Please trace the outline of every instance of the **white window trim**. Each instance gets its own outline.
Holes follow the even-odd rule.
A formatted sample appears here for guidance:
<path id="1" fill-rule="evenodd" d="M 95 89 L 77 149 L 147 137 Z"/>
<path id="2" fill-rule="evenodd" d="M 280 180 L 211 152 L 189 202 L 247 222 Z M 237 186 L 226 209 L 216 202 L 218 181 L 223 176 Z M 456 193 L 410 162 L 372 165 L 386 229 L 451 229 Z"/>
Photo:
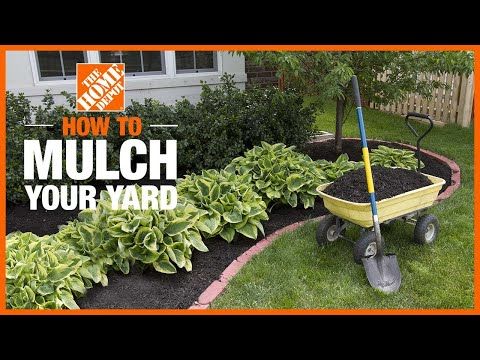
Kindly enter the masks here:
<path id="1" fill-rule="evenodd" d="M 64 80 L 58 80 L 60 79 L 52 80 L 40 80 L 39 75 L 39 70 L 37 61 L 35 51 L 29 51 L 29 54 L 33 77 L 33 81 L 36 86 L 39 85 L 52 86 L 61 84 L 70 85 L 76 85 L 76 77 L 70 79 Z M 97 51 L 87 51 L 87 59 L 88 63 L 100 62 L 96 60 L 98 60 L 99 56 Z"/>
<path id="2" fill-rule="evenodd" d="M 215 51 L 215 55 L 217 56 L 217 71 L 206 72 L 178 73 L 176 71 L 175 51 L 164 51 L 165 59 L 165 74 L 146 75 L 138 76 L 129 76 L 125 78 L 129 82 L 141 82 L 147 80 L 163 79 L 182 78 L 190 78 L 210 76 L 215 75 L 219 75 L 223 73 L 223 58 L 220 51 Z M 53 86 L 62 84 L 67 85 L 76 85 L 76 78 L 64 80 L 40 80 L 39 75 L 39 71 L 35 53 L 35 51 L 29 51 L 29 54 L 32 71 L 33 81 L 36 86 Z M 99 51 L 86 51 L 88 63 L 100 63 L 100 58 Z"/>
<path id="3" fill-rule="evenodd" d="M 222 62 L 223 56 L 220 55 L 220 51 L 215 51 L 215 54 L 217 58 L 217 70 L 215 71 L 195 72 L 177 73 L 176 70 L 176 64 L 175 53 L 173 50 L 171 53 L 175 75 L 177 77 L 193 77 L 205 75 L 219 75 L 223 73 L 223 66 Z"/>

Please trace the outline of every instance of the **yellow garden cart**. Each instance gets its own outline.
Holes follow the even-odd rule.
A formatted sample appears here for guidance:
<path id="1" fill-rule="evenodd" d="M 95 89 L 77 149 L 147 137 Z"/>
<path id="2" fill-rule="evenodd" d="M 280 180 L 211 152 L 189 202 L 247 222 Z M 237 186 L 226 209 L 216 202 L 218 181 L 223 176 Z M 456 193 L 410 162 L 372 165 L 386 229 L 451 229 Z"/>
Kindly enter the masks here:
<path id="1" fill-rule="evenodd" d="M 324 202 L 324 206 L 331 212 L 319 224 L 316 235 L 317 241 L 321 246 L 341 238 L 354 242 L 351 239 L 347 239 L 343 234 L 347 226 L 353 224 L 358 225 L 364 229 L 359 238 L 354 244 L 354 259 L 356 263 L 362 264 L 362 258 L 368 258 L 376 255 L 376 245 L 374 232 L 370 231 L 373 227 L 370 203 L 355 203 L 335 197 L 322 192 L 330 183 L 321 185 L 317 189 Z M 385 224 L 399 220 L 414 225 L 414 241 L 420 244 L 430 244 L 434 242 L 439 230 L 438 218 L 434 215 L 425 213 L 428 208 L 433 205 L 441 188 L 445 184 L 445 180 L 431 175 L 425 174 L 431 181 L 431 185 L 411 191 L 386 199 L 377 202 L 378 215 L 380 224 Z"/>

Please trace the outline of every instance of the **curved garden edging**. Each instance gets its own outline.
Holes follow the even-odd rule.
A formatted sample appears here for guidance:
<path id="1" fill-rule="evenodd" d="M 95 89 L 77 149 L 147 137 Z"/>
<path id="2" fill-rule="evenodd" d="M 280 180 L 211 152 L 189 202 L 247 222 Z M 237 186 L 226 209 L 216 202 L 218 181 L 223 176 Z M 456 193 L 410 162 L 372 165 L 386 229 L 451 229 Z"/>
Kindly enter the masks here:
<path id="1" fill-rule="evenodd" d="M 308 221 L 321 219 L 323 216 L 294 223 L 280 229 L 261 240 L 247 250 L 231 263 L 222 273 L 219 278 L 211 283 L 203 292 L 189 309 L 196 310 L 200 310 L 209 308 L 210 304 L 221 294 L 230 281 L 253 256 L 261 252 L 270 245 L 281 235 L 287 232 L 292 231 L 303 225 Z M 434 158 L 450 167 L 452 172 L 451 179 L 451 185 L 446 188 L 437 198 L 437 203 L 448 198 L 460 187 L 461 181 L 461 172 L 458 164 L 454 161 L 432 151 L 421 149 L 421 153 Z M 415 146 L 403 143 L 380 140 L 374 140 L 381 143 L 394 143 L 411 149 L 416 150 Z M 322 138 L 311 142 L 320 142 L 330 140 L 330 138 Z M 358 138 L 344 138 L 348 140 L 361 140 Z"/>
<path id="2" fill-rule="evenodd" d="M 210 305 L 223 291 L 229 282 L 252 257 L 262 251 L 273 243 L 273 241 L 283 234 L 294 230 L 303 225 L 309 221 L 314 221 L 323 218 L 323 216 L 313 218 L 294 223 L 277 230 L 255 244 L 230 263 L 217 280 L 213 281 L 202 293 L 189 309 L 196 309 L 198 310 L 207 309 Z"/>
<path id="3" fill-rule="evenodd" d="M 444 156 L 428 150 L 422 149 L 421 148 L 421 152 L 426 155 L 434 158 L 440 162 L 445 164 L 450 167 L 452 172 L 451 179 L 451 185 L 446 188 L 437 198 L 436 202 L 440 202 L 448 198 L 460 187 L 461 181 L 461 172 L 458 164 L 454 161 Z M 379 140 L 375 139 L 376 142 L 381 143 L 392 143 L 400 145 L 411 149 L 416 150 L 415 146 L 398 142 L 390 141 Z M 358 138 L 343 138 L 346 140 L 361 140 Z M 320 139 L 313 142 L 320 142 L 329 140 L 331 139 Z"/>

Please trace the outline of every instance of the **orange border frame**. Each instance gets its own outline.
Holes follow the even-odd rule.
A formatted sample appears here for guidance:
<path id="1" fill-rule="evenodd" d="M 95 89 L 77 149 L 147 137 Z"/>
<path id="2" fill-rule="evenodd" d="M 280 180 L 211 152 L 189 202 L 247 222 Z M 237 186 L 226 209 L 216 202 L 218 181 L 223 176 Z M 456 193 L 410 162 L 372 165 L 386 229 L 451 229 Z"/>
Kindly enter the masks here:
<path id="1" fill-rule="evenodd" d="M 6 51 L 59 50 L 75 50 L 82 51 L 86 49 L 93 50 L 189 50 L 256 51 L 268 50 L 291 51 L 365 51 L 369 50 L 382 51 L 406 51 L 410 50 L 425 51 L 454 51 L 467 50 L 474 51 L 475 86 L 474 113 L 480 115 L 480 83 L 478 79 L 480 72 L 480 45 L 0 45 L 0 112 L 1 116 L 0 135 L 0 175 L 0 190 L 0 218 L 5 219 L 6 215 L 6 108 L 5 90 L 6 84 Z M 5 241 L 0 241 L 0 314 L 19 315 L 193 315 L 198 314 L 221 315 L 256 315 L 260 314 L 267 315 L 318 315 L 322 314 L 355 315 L 466 315 L 480 314 L 480 258 L 477 254 L 480 249 L 476 235 L 474 241 L 474 308 L 470 309 L 330 309 L 308 310 L 301 309 L 273 310 L 254 309 L 204 310 L 172 309 L 94 309 L 72 310 L 18 310 L 6 309 L 5 272 L 6 268 L 5 259 Z M 476 169 L 480 169 L 480 160 L 478 147 L 480 146 L 480 126 L 474 125 L 474 214 L 478 214 L 480 210 L 480 205 L 477 200 L 480 192 L 480 183 Z M 6 222 L 0 220 L 0 238 L 5 238 Z M 475 220 L 474 227 L 474 235 L 480 230 L 480 224 Z"/>

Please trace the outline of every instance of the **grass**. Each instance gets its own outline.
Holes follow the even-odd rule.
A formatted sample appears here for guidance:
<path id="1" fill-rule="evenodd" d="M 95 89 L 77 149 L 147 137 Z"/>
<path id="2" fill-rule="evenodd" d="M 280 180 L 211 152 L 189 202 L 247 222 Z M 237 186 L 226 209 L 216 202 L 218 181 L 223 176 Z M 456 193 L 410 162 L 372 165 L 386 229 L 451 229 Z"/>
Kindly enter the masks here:
<path id="1" fill-rule="evenodd" d="M 363 268 L 353 262 L 351 244 L 341 240 L 321 249 L 315 241 L 316 222 L 310 222 L 293 232 L 283 235 L 268 248 L 253 258 L 231 281 L 222 295 L 214 301 L 212 308 L 473 308 L 473 298 L 473 129 L 466 129 L 453 125 L 447 125 L 442 128 L 436 126 L 422 143 L 423 147 L 444 155 L 456 161 L 462 170 L 461 187 L 448 199 L 432 208 L 430 212 L 438 216 L 441 228 L 439 236 L 433 246 L 422 246 L 412 243 L 413 227 L 406 224 L 396 223 L 383 232 L 389 250 L 397 254 L 403 278 L 399 293 L 385 295 L 371 288 L 366 279 Z M 414 143 L 414 139 L 405 126 L 402 117 L 373 110 L 367 108 L 364 113 L 368 138 Z M 315 129 L 334 132 L 334 106 L 328 106 L 323 114 L 318 114 Z M 359 137 L 353 110 L 347 118 L 344 128 L 344 136 Z M 347 234 L 354 238 L 358 237 L 358 229 L 349 229 Z"/>

